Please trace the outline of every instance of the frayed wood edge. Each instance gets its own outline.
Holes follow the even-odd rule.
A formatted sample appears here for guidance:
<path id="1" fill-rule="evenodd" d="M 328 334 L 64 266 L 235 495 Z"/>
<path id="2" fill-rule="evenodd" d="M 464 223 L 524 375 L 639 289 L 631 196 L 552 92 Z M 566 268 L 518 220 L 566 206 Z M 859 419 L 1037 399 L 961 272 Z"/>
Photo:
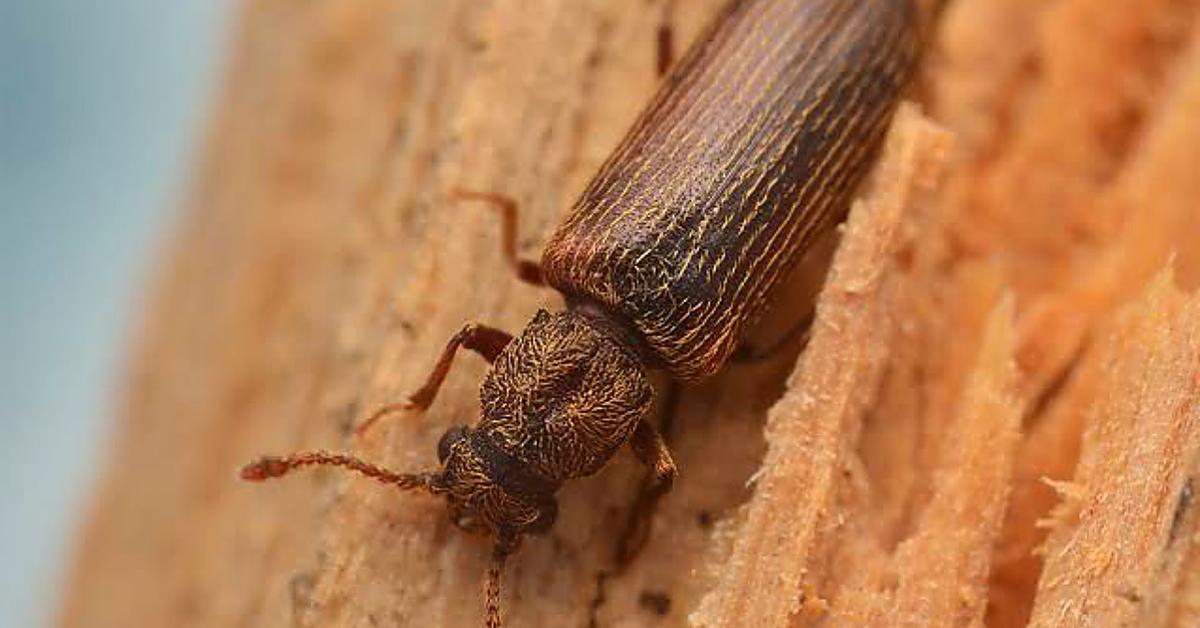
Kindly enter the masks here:
<path id="1" fill-rule="evenodd" d="M 857 533 L 845 532 L 838 540 L 839 554 L 847 554 L 844 548 L 858 546 L 857 556 L 843 560 L 826 584 L 834 596 L 825 626 L 981 626 L 988 601 L 988 579 L 993 547 L 1001 528 L 1010 487 L 1023 407 L 1018 398 L 1019 377 L 1014 359 L 1016 341 L 1013 296 L 1007 295 L 995 299 L 980 332 L 980 342 L 973 363 L 969 365 L 957 404 L 939 439 L 930 496 L 919 510 L 911 532 L 891 552 L 872 536 L 868 512 L 864 512 Z"/>
<path id="2" fill-rule="evenodd" d="M 959 409 L 942 442 L 942 452 L 935 478 L 932 498 L 920 514 L 915 532 L 899 545 L 894 556 L 897 586 L 889 613 L 877 619 L 877 625 L 919 626 L 928 625 L 957 626 L 980 625 L 986 608 L 992 549 L 1001 528 L 1009 491 L 1023 408 L 1017 397 L 1018 375 L 1014 359 L 1016 345 L 1013 298 L 1008 294 L 994 306 L 983 331 L 983 339 L 977 360 L 966 382 Z"/>
<path id="3" fill-rule="evenodd" d="M 1157 274 L 1141 297 L 1125 308 L 1097 348 L 1103 367 L 1097 393 L 1087 410 L 1081 458 L 1072 482 L 1055 484 L 1063 500 L 1043 524 L 1053 529 L 1042 550 L 1045 561 L 1034 604 L 1030 626 L 1187 625 L 1182 615 L 1196 619 L 1196 606 L 1174 596 L 1178 588 L 1190 589 L 1195 598 L 1196 576 L 1183 568 L 1196 563 L 1197 518 L 1189 494 L 1194 490 L 1196 469 L 1200 461 L 1200 295 L 1187 295 L 1176 289 L 1170 269 Z"/>

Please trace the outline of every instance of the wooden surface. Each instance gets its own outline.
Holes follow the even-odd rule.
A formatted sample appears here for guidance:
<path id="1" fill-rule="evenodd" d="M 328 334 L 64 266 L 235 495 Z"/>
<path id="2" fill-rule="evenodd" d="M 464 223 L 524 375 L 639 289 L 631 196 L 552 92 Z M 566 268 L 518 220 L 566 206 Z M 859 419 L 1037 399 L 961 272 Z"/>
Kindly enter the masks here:
<path id="1" fill-rule="evenodd" d="M 950 0 L 932 28 L 931 53 L 913 96 L 937 127 L 909 109 L 855 210 L 819 309 L 812 345 L 798 362 L 794 350 L 682 390 L 669 437 L 681 473 L 641 556 L 625 573 L 613 574 L 612 555 L 643 471 L 626 452 L 598 476 L 566 486 L 558 526 L 509 561 L 503 603 L 512 626 L 748 625 L 899 625 L 1192 626 L 1200 622 L 1200 522 L 1191 495 L 1200 490 L 1200 176 L 1200 7 L 1194 0 Z M 522 203 L 521 246 L 532 257 L 655 88 L 654 36 L 667 5 L 647 0 L 271 0 L 244 4 L 225 86 L 189 202 L 148 297 L 109 460 L 82 533 L 59 624 L 65 627 L 479 625 L 488 544 L 451 527 L 440 503 L 334 474 L 312 472 L 262 486 L 237 482 L 236 468 L 259 454 L 310 448 L 350 449 L 399 471 L 427 468 L 445 427 L 475 420 L 483 363 L 464 355 L 429 413 L 390 420 L 361 442 L 348 432 L 356 419 L 418 385 L 448 336 L 472 319 L 517 332 L 539 306 L 556 308 L 558 296 L 514 282 L 498 251 L 499 224 L 486 208 L 447 199 L 453 185 L 508 194 Z M 719 0 L 678 0 L 669 14 L 681 46 L 697 33 Z M 771 316 L 794 320 L 799 310 L 781 304 Z"/>

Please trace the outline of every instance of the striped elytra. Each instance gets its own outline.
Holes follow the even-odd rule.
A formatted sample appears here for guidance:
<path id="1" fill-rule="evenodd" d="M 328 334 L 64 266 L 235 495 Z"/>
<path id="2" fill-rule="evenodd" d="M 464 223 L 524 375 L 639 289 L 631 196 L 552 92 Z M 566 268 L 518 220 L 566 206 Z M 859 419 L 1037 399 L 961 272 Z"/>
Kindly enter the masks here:
<path id="1" fill-rule="evenodd" d="M 918 53 L 917 14 L 910 0 L 749 0 L 730 4 L 679 65 L 589 186 L 547 245 L 541 261 L 549 283 L 575 302 L 592 302 L 632 324 L 659 363 L 680 379 L 694 379 L 713 374 L 723 365 L 773 287 L 816 239 L 843 219 L 853 191 L 870 166 Z"/>
<path id="2" fill-rule="evenodd" d="M 525 280 L 543 279 L 566 297 L 565 312 L 538 312 L 518 337 L 484 325 L 468 324 L 452 337 L 423 386 L 404 402 L 383 408 L 360 426 L 360 432 L 391 409 L 425 410 L 431 405 L 460 347 L 476 352 L 493 365 L 481 386 L 481 415 L 474 425 L 450 427 L 437 445 L 438 468 L 420 473 L 397 473 L 344 454 L 317 451 L 261 458 L 242 469 L 243 479 L 260 482 L 306 466 L 339 466 L 402 490 L 419 490 L 445 499 L 451 520 L 463 530 L 489 533 L 496 542 L 485 591 L 485 626 L 500 626 L 499 590 L 502 565 L 526 535 L 548 531 L 558 515 L 557 492 L 565 481 L 597 472 L 626 442 L 652 478 L 634 513 L 648 512 L 677 475 L 670 451 L 646 416 L 655 395 L 646 371 L 663 368 L 678 379 L 698 379 L 720 370 L 773 289 L 810 246 L 844 217 L 853 191 L 870 167 L 918 53 L 917 16 L 911 0 L 739 0 L 726 7 L 677 66 L 546 245 L 541 265 L 515 259 L 513 203 L 492 194 L 460 194 L 497 203 L 505 212 L 505 252 Z M 622 541 L 619 560 L 629 558 Z"/>

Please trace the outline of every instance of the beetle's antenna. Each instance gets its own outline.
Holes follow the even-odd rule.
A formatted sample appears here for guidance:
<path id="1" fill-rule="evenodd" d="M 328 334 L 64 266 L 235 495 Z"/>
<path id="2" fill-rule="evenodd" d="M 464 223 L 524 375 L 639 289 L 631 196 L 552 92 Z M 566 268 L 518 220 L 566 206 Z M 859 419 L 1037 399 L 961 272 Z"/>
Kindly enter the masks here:
<path id="1" fill-rule="evenodd" d="M 336 466 L 345 468 L 385 484 L 404 490 L 423 489 L 432 493 L 437 492 L 435 488 L 435 475 L 430 473 L 396 473 L 362 460 L 352 455 L 320 451 L 309 451 L 281 457 L 266 456 L 243 467 L 240 473 L 241 479 L 249 481 L 261 481 L 282 476 L 295 469 L 307 466 Z"/>
<path id="2" fill-rule="evenodd" d="M 500 581 L 503 568 L 509 552 L 502 544 L 498 544 L 494 549 L 491 562 L 487 571 L 485 587 L 485 628 L 501 628 L 502 622 L 500 604 Z"/>

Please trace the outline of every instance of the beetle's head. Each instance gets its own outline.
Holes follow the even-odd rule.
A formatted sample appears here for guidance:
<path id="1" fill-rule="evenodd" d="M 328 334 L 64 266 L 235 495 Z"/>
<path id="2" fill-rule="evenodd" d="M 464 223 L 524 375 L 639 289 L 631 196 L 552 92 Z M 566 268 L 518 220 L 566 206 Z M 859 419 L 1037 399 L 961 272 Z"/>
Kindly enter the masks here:
<path id="1" fill-rule="evenodd" d="M 541 533 L 549 529 L 557 516 L 557 503 L 553 495 L 558 485 L 544 479 L 497 448 L 484 432 L 464 426 L 449 428 L 438 443 L 438 456 L 442 469 L 434 477 L 431 490 L 444 496 L 447 502 L 451 519 L 461 529 L 471 532 L 491 533 L 498 538 L 517 538 L 526 533 Z"/>

